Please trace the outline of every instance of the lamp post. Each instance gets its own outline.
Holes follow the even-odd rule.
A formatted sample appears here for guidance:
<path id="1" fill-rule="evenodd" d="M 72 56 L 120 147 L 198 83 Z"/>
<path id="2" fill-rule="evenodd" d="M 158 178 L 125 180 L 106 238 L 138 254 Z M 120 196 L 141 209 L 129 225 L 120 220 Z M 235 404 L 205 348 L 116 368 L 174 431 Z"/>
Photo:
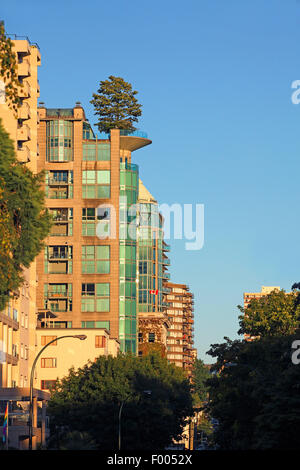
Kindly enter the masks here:
<path id="1" fill-rule="evenodd" d="M 32 365 L 30 379 L 30 398 L 29 419 L 29 450 L 32 450 L 32 435 L 33 409 L 33 384 L 35 367 L 38 359 L 45 349 L 51 344 L 57 341 L 58 340 L 65 338 L 76 338 L 82 340 L 84 340 L 88 337 L 85 335 L 66 335 L 62 336 L 52 340 L 43 347 L 36 356 Z"/>
<path id="2" fill-rule="evenodd" d="M 121 420 L 122 410 L 125 403 L 130 397 L 131 396 L 128 396 L 122 401 L 119 409 L 118 424 L 119 424 L 118 429 L 118 449 L 120 452 L 121 448 Z M 143 394 L 147 396 L 151 396 L 152 392 L 151 390 L 145 390 L 144 389 Z"/>

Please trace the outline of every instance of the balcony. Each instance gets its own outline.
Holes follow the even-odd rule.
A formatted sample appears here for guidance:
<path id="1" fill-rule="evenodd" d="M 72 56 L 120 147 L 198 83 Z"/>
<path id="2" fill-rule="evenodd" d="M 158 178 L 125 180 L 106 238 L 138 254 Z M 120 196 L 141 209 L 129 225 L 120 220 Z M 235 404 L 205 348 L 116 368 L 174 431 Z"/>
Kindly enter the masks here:
<path id="1" fill-rule="evenodd" d="M 26 141 L 30 140 L 30 129 L 28 125 L 27 124 L 23 124 L 22 126 L 17 129 L 17 140 L 20 141 Z"/>
<path id="2" fill-rule="evenodd" d="M 65 262 L 49 262 L 48 267 L 48 274 L 68 274 L 69 272 L 68 262 L 67 261 Z"/>
<path id="3" fill-rule="evenodd" d="M 131 152 L 143 147 L 152 143 L 152 141 L 148 139 L 147 134 L 138 130 L 133 131 L 125 130 L 120 130 L 120 149 L 127 150 L 131 151 Z"/>
<path id="4" fill-rule="evenodd" d="M 24 102 L 20 108 L 18 108 L 18 119 L 20 119 L 25 120 L 30 119 L 31 115 L 30 112 L 30 108 L 27 102 Z"/>
<path id="5" fill-rule="evenodd" d="M 171 288 L 165 287 L 163 287 L 162 290 L 163 293 L 167 294 L 172 292 Z"/>
<path id="6" fill-rule="evenodd" d="M 162 264 L 167 266 L 171 266 L 169 265 L 171 264 L 169 259 L 166 258 L 162 260 Z"/>
<path id="7" fill-rule="evenodd" d="M 171 248 L 170 245 L 164 242 L 163 241 L 163 245 L 162 247 L 163 251 L 167 251 L 169 252 Z"/>
<path id="8" fill-rule="evenodd" d="M 66 251 L 56 252 L 50 252 L 49 255 L 49 260 L 59 260 L 64 259 L 62 260 L 72 259 L 72 255 L 67 252 L 67 249 Z"/>
<path id="9" fill-rule="evenodd" d="M 168 279 L 169 281 L 170 277 L 170 274 L 165 272 L 163 272 L 162 277 L 164 279 Z"/>
<path id="10" fill-rule="evenodd" d="M 26 77 L 30 76 L 30 64 L 28 60 L 24 59 L 23 60 L 22 62 L 18 64 L 18 75 L 21 77 Z"/>
<path id="11" fill-rule="evenodd" d="M 67 290 L 60 292 L 53 291 L 49 290 L 46 297 L 49 298 L 58 298 L 62 299 L 63 298 L 67 298 L 68 296 L 68 292 Z"/>
<path id="12" fill-rule="evenodd" d="M 49 178 L 48 183 L 49 186 L 55 186 L 60 185 L 58 186 L 64 185 L 64 186 L 68 185 L 68 182 L 67 177 L 64 179 L 59 179 L 53 178 Z"/>
<path id="13" fill-rule="evenodd" d="M 19 94 L 20 98 L 29 98 L 31 95 L 31 91 L 29 83 L 27 81 L 23 81 L 22 85 L 19 90 Z"/>
<path id="14" fill-rule="evenodd" d="M 21 147 L 23 148 L 18 148 L 17 153 L 17 157 L 19 162 L 26 163 L 30 162 L 31 158 L 30 157 L 30 151 L 28 147 L 26 146 Z"/>

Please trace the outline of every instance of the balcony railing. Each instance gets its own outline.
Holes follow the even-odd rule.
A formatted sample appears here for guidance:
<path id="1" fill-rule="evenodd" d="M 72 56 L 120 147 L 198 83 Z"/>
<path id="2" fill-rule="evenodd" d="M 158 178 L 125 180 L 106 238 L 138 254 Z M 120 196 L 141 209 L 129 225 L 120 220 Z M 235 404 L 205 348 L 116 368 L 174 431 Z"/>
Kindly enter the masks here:
<path id="1" fill-rule="evenodd" d="M 65 260 L 72 259 L 72 256 L 67 253 L 69 252 L 63 252 L 61 253 L 49 253 L 48 259 L 54 260 L 55 259 L 56 259 L 61 260 L 59 259 Z"/>
<path id="2" fill-rule="evenodd" d="M 164 242 L 163 241 L 162 249 L 165 251 L 170 251 L 171 248 L 170 245 Z"/>
<path id="3" fill-rule="evenodd" d="M 135 131 L 125 130 L 120 130 L 120 136 L 131 136 L 136 137 L 145 138 L 147 139 L 148 137 L 147 133 L 140 131 L 137 128 Z"/>
<path id="4" fill-rule="evenodd" d="M 124 170 L 138 171 L 138 165 L 132 163 L 124 162 L 120 162 L 120 169 L 122 170 L 126 169 Z"/>
<path id="5" fill-rule="evenodd" d="M 68 185 L 68 181 L 67 179 L 65 180 L 61 180 L 54 178 L 49 178 L 48 181 L 48 185 Z"/>

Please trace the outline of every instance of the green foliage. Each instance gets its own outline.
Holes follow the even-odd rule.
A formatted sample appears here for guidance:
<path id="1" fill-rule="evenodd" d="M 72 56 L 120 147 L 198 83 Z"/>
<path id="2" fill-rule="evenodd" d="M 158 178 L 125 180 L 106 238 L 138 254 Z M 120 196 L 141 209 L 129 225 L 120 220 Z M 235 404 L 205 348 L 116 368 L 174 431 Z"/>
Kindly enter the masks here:
<path id="1" fill-rule="evenodd" d="M 68 376 L 59 381 L 52 393 L 48 409 L 51 419 L 52 432 L 56 433 L 59 427 L 69 431 L 87 432 L 96 443 L 98 449 L 105 450 L 117 449 L 118 437 L 118 416 L 121 404 L 123 401 L 122 418 L 122 449 L 162 449 L 169 444 L 172 438 L 179 439 L 186 418 L 193 414 L 191 393 L 189 383 L 181 369 L 171 365 L 157 353 L 153 352 L 146 356 L 140 358 L 129 354 L 119 355 L 115 358 L 111 357 L 100 356 L 94 363 L 90 363 L 78 370 L 71 369 Z M 151 390 L 151 396 L 145 396 L 143 390 Z"/>
<path id="2" fill-rule="evenodd" d="M 239 334 L 248 334 L 252 336 L 259 336 L 263 337 L 270 336 L 277 336 L 291 334 L 299 327 L 300 313 L 300 307 L 298 298 L 299 294 L 298 292 L 287 293 L 283 290 L 279 291 L 274 291 L 269 294 L 258 299 L 253 299 L 245 310 L 242 306 L 238 306 L 243 315 L 239 316 L 240 326 Z"/>
<path id="3" fill-rule="evenodd" d="M 41 188 L 42 174 L 35 175 L 25 166 L 18 162 L 15 153 L 13 143 L 0 122 L 0 248 L 0 312 L 4 308 L 11 293 L 19 287 L 23 281 L 22 274 L 22 269 L 28 267 L 41 250 L 43 245 L 42 241 L 49 232 L 51 224 L 50 216 L 44 207 L 44 193 Z"/>
<path id="4" fill-rule="evenodd" d="M 136 91 L 132 91 L 132 85 L 120 77 L 109 76 L 107 80 L 100 82 L 100 86 L 97 92 L 93 94 L 93 98 L 90 102 L 94 105 L 95 115 L 98 115 L 98 123 L 96 124 L 100 132 L 109 133 L 110 129 L 115 128 L 123 129 L 133 131 L 137 128 L 133 127 L 133 123 L 138 121 L 138 117 L 141 116 L 141 106 L 138 102 L 135 96 L 138 92 Z"/>
<path id="5" fill-rule="evenodd" d="M 245 341 L 231 341 L 227 338 L 226 344 L 213 345 L 208 353 L 218 359 L 212 369 L 215 373 L 209 381 L 210 391 L 209 411 L 214 418 L 218 419 L 219 425 L 215 434 L 215 440 L 221 449 L 239 450 L 256 449 L 298 449 L 300 442 L 300 396 L 299 392 L 300 374 L 300 368 L 291 362 L 291 344 L 297 338 L 295 334 L 284 336 L 269 336 L 249 342 Z"/>
<path id="6" fill-rule="evenodd" d="M 0 78 L 2 78 L 5 84 L 5 90 L 6 100 L 9 106 L 16 112 L 21 103 L 21 99 L 19 97 L 19 90 L 21 87 L 18 77 L 17 63 L 17 59 L 16 54 L 12 51 L 13 44 L 11 40 L 6 37 L 5 31 L 3 23 L 0 22 Z"/>
<path id="7" fill-rule="evenodd" d="M 194 363 L 193 372 L 193 379 L 192 377 L 193 385 L 193 389 L 194 403 L 196 406 L 199 405 L 208 399 L 208 390 L 207 381 L 210 377 L 210 373 L 208 368 L 204 364 L 202 360 L 196 359 Z"/>

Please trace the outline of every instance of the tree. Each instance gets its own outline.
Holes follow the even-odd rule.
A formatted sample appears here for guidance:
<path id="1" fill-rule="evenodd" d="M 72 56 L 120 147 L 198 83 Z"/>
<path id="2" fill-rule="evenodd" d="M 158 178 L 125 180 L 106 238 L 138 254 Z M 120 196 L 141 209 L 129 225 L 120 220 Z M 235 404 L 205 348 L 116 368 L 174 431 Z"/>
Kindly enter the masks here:
<path id="1" fill-rule="evenodd" d="M 157 449 L 164 449 L 173 439 L 178 439 L 182 432 L 185 419 L 193 414 L 192 401 L 189 383 L 182 370 L 170 364 L 157 353 L 152 353 L 144 357 L 138 357 L 128 354 L 121 354 L 114 358 L 102 356 L 98 357 L 96 361 L 88 364 L 77 370 L 71 369 L 68 376 L 58 381 L 49 401 L 48 411 L 50 415 L 52 434 L 63 428 L 67 432 L 79 431 L 84 433 L 88 432 L 90 436 L 96 443 L 98 449 L 107 450 L 116 449 L 118 441 L 118 416 L 121 404 L 124 403 L 122 411 L 122 449 L 134 449 L 146 450 Z M 151 390 L 151 395 L 145 397 L 144 390 Z"/>
<path id="2" fill-rule="evenodd" d="M 6 37 L 4 26 L 3 22 L 0 22 L 0 76 L 3 80 L 5 85 L 5 94 L 8 105 L 13 109 L 16 114 L 18 108 L 21 104 L 21 100 L 19 96 L 19 89 L 22 88 L 18 78 L 17 61 L 16 55 L 13 51 L 13 44 L 10 38 Z"/>
<path id="3" fill-rule="evenodd" d="M 51 225 L 51 218 L 44 206 L 44 193 L 41 187 L 42 174 L 35 175 L 24 165 L 20 164 L 16 158 L 13 143 L 4 129 L 0 120 L 0 311 L 3 310 L 10 296 L 23 282 L 22 270 L 28 267 L 41 250 L 43 246 L 43 239 L 48 235 Z"/>
<path id="4" fill-rule="evenodd" d="M 299 327 L 300 314 L 299 295 L 295 290 L 291 293 L 287 293 L 283 290 L 279 291 L 273 291 L 269 294 L 257 299 L 252 300 L 246 309 L 238 305 L 239 310 L 244 314 L 239 317 L 240 330 L 237 333 L 264 337 L 291 334 Z"/>
<path id="5" fill-rule="evenodd" d="M 141 116 L 141 106 L 138 102 L 135 96 L 138 92 L 136 91 L 132 91 L 132 85 L 120 77 L 117 77 L 110 75 L 106 81 L 100 81 L 100 86 L 97 92 L 93 94 L 93 98 L 90 102 L 94 105 L 95 115 L 98 115 L 98 123 L 96 124 L 100 132 L 109 133 L 110 129 L 117 128 L 132 131 L 136 129 L 133 125 L 133 123 L 138 121 L 138 117 Z"/>
<path id="6" fill-rule="evenodd" d="M 210 377 L 210 373 L 208 368 L 204 364 L 202 360 L 197 358 L 194 363 L 192 380 L 193 384 L 194 400 L 196 405 L 199 405 L 208 399 L 208 390 L 207 381 Z"/>
<path id="7" fill-rule="evenodd" d="M 212 346 L 208 354 L 218 359 L 212 368 L 215 373 L 209 381 L 210 393 L 209 410 L 212 416 L 218 420 L 219 424 L 215 434 L 215 440 L 220 449 L 231 450 L 278 449 L 298 449 L 300 442 L 300 397 L 299 393 L 300 369 L 291 362 L 291 346 L 297 335 L 285 335 L 280 336 L 270 336 L 252 341 L 232 341 L 225 337 L 226 343 Z"/>

